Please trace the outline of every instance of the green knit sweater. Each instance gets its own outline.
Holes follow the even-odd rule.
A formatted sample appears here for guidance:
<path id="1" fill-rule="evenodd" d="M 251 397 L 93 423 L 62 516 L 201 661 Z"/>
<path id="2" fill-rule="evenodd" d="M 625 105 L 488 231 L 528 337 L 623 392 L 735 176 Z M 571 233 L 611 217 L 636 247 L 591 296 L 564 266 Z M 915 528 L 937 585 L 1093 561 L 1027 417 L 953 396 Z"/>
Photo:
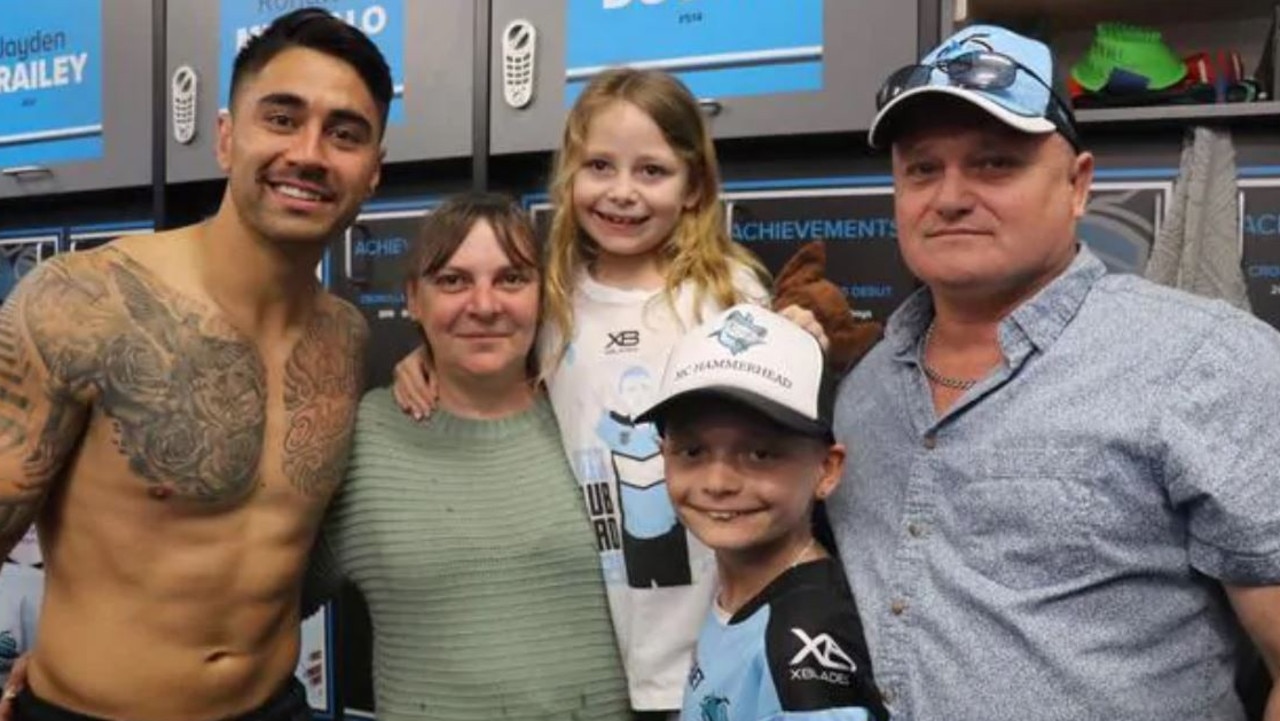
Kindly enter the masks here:
<path id="1" fill-rule="evenodd" d="M 480 422 L 437 411 L 427 424 L 417 425 L 398 410 L 388 389 L 370 391 L 361 402 L 348 476 L 325 526 L 321 547 L 367 599 L 373 627 L 374 683 L 378 721 L 494 719 L 554 720 L 627 719 L 629 712 L 624 678 L 608 613 L 602 577 L 581 494 L 565 459 L 555 419 L 545 398 L 529 410 L 504 419 Z"/>

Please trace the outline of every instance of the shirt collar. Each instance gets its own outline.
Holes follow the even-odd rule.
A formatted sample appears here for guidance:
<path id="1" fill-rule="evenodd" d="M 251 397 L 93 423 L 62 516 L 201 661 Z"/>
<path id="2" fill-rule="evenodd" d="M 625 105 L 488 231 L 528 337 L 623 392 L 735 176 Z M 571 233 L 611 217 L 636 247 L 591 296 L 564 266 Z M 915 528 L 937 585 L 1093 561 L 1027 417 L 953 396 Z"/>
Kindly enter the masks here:
<path id="1" fill-rule="evenodd" d="M 1066 270 L 1030 299 L 1017 308 L 1001 322 L 999 330 L 1000 341 L 1006 352 L 1024 338 L 1042 351 L 1056 339 L 1078 311 L 1095 282 L 1107 273 L 1106 266 L 1082 243 L 1075 257 Z M 896 359 L 913 361 L 919 338 L 926 330 L 934 315 L 932 297 L 927 286 L 915 291 L 890 317 L 886 327 L 885 338 Z"/>
<path id="2" fill-rule="evenodd" d="M 886 326 L 884 342 L 888 344 L 895 358 L 904 359 L 908 356 L 912 357 L 919 338 L 924 332 L 934 316 L 932 297 L 927 286 L 918 289 L 891 314 Z"/>

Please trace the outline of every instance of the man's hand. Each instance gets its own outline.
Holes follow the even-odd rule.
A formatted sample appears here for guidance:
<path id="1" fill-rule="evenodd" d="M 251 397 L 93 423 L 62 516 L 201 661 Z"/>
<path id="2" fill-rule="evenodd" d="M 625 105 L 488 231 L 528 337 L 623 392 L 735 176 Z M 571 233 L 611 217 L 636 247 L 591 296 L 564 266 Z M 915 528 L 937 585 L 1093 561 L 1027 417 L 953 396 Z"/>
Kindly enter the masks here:
<path id="1" fill-rule="evenodd" d="M 436 390 L 430 374 L 429 359 L 424 346 L 419 346 L 398 362 L 394 369 L 393 395 L 397 404 L 406 414 L 410 415 L 416 420 L 421 420 L 432 414 L 436 401 Z"/>

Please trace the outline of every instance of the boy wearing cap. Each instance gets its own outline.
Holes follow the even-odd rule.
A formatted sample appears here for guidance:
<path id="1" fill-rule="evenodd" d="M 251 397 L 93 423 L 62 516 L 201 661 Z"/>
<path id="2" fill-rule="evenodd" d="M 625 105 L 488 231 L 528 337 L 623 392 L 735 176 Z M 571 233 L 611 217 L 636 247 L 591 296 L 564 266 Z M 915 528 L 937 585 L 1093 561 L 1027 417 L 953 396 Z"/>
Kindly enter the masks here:
<path id="1" fill-rule="evenodd" d="M 857 610 L 840 565 L 814 537 L 815 508 L 838 484 L 846 451 L 832 439 L 823 381 L 823 353 L 813 336 L 779 315 L 755 306 L 740 304 L 684 336 L 671 353 L 656 402 L 639 420 L 654 422 L 661 433 L 668 491 L 685 527 L 715 552 L 720 582 L 714 605 L 699 636 L 694 664 L 688 679 L 681 718 L 685 721 L 755 721 L 765 719 L 856 721 L 887 718 L 874 683 Z"/>
<path id="2" fill-rule="evenodd" d="M 994 26 L 971 26 L 946 41 L 917 64 L 889 76 L 869 138 L 874 146 L 891 148 L 899 248 L 906 265 L 925 285 L 889 318 L 884 339 L 845 379 L 835 408 L 836 438 L 856 451 L 828 508 L 849 581 L 856 590 L 882 696 L 896 719 L 1072 720 L 1085 719 L 1241 721 L 1245 716 L 1233 685 L 1238 651 L 1253 641 L 1274 675 L 1280 668 L 1280 443 L 1273 419 L 1280 400 L 1280 334 L 1237 309 L 1108 270 L 1075 235 L 1093 176 L 1093 156 L 1079 149 L 1067 107 L 1051 92 L 1053 57 L 1045 45 Z M 1280 692 L 1273 692 L 1266 721 L 1280 721 Z"/>

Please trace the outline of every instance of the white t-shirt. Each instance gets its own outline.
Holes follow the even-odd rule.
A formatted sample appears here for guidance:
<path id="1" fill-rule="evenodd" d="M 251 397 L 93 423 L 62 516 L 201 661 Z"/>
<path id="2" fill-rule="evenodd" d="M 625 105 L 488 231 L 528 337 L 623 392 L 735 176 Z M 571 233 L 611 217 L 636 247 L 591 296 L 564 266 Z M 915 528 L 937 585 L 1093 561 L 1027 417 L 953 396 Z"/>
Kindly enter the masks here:
<path id="1" fill-rule="evenodd" d="M 550 397 L 561 430 L 566 452 L 582 488 L 603 567 L 615 631 L 628 679 L 632 707 L 637 710 L 678 710 L 698 633 L 712 601 L 715 571 L 713 554 L 680 525 L 667 493 L 657 433 L 651 424 L 635 425 L 631 419 L 648 406 L 659 384 L 669 352 L 683 332 L 721 310 L 712 300 L 704 301 L 700 316 L 694 313 L 692 287 L 682 287 L 675 297 L 675 314 L 661 290 L 624 290 L 599 284 L 584 272 L 578 276 L 573 301 L 574 337 L 560 364 L 549 378 Z M 750 302 L 766 303 L 767 291 L 745 266 L 734 273 L 735 286 Z M 545 350 L 553 349 L 555 338 L 546 338 Z"/>

